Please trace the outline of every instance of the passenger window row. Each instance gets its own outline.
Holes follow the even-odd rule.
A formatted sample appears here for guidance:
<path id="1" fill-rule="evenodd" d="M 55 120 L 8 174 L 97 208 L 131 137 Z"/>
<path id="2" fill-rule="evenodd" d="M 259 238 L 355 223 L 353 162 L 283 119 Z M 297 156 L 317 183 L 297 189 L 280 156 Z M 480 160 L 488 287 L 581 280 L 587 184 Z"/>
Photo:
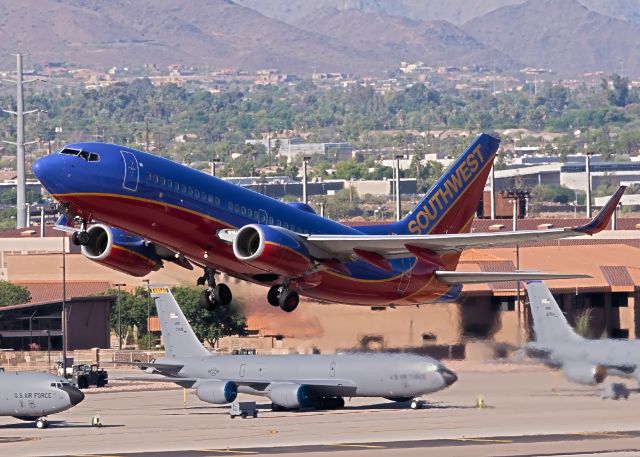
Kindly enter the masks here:
<path id="1" fill-rule="evenodd" d="M 159 175 L 146 172 L 145 174 L 145 178 L 148 182 L 168 188 L 178 193 L 185 194 L 201 201 L 210 203 L 220 207 L 221 205 L 221 201 L 219 197 L 213 195 L 179 182 Z"/>
<path id="2" fill-rule="evenodd" d="M 154 174 L 146 171 L 145 178 L 148 182 L 162 186 L 171 189 L 177 193 L 181 193 L 202 201 L 215 204 L 218 207 L 222 207 L 220 198 L 194 188 L 183 183 Z M 298 233 L 305 233 L 301 227 L 290 224 L 266 215 L 266 213 L 229 201 L 227 205 L 228 211 L 255 221 L 259 223 L 279 226 Z"/>

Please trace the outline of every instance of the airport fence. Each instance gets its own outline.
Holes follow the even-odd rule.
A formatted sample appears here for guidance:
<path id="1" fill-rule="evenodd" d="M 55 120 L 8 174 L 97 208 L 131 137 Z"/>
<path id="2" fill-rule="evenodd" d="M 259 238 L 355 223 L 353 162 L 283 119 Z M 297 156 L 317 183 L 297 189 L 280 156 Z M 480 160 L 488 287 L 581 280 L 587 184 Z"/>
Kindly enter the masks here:
<path id="1" fill-rule="evenodd" d="M 156 358 L 164 356 L 164 351 L 121 350 L 113 349 L 93 349 L 91 350 L 76 350 L 67 352 L 67 359 L 73 359 L 73 364 L 98 364 L 102 367 L 113 369 L 128 369 L 132 368 L 126 363 L 135 362 L 149 362 Z M 2 350 L 0 354 L 0 367 L 7 371 L 48 371 L 53 373 L 57 372 L 58 362 L 62 360 L 62 351 L 22 351 Z"/>

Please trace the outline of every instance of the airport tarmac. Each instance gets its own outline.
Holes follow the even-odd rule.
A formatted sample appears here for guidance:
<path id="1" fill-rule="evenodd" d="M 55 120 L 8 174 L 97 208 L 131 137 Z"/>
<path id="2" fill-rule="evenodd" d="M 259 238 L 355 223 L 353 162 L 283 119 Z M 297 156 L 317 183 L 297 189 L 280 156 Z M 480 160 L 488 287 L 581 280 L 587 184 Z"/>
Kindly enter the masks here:
<path id="1" fill-rule="evenodd" d="M 359 398 L 348 401 L 344 409 L 335 411 L 273 412 L 267 409 L 268 401 L 257 398 L 259 404 L 265 408 L 256 419 L 229 419 L 228 408 L 202 403 L 188 390 L 185 408 L 182 389 L 143 391 L 123 391 L 118 388 L 106 388 L 100 393 L 89 392 L 84 402 L 70 410 L 50 417 L 50 428 L 38 431 L 32 424 L 5 417 L 0 418 L 0 456 L 38 455 L 164 456 L 269 455 L 278 454 L 316 456 L 334 455 L 338 457 L 392 455 L 483 456 L 640 455 L 640 393 L 633 392 L 629 400 L 612 401 L 599 399 L 600 388 L 579 386 L 568 383 L 561 375 L 540 367 L 504 365 L 499 364 L 479 366 L 462 363 L 448 365 L 459 373 L 460 380 L 449 389 L 429 396 L 430 408 L 414 411 L 405 404 L 395 404 L 382 399 Z M 91 417 L 97 414 L 104 425 L 100 428 L 90 427 Z M 477 409 L 475 405 L 478 395 L 482 395 L 487 405 L 486 409 Z M 240 401 L 256 398 L 240 396 Z"/>

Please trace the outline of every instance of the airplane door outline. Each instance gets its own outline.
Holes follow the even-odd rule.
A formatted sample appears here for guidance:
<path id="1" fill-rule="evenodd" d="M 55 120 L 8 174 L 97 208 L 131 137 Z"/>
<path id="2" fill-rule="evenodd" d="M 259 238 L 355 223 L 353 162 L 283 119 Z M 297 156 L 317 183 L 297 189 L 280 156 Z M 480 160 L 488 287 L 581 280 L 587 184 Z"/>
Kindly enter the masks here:
<path id="1" fill-rule="evenodd" d="M 129 151 L 121 150 L 121 154 L 124 162 L 124 175 L 122 188 L 136 192 L 137 190 L 139 179 L 139 167 L 137 159 L 135 155 Z"/>
<path id="2" fill-rule="evenodd" d="M 259 223 L 263 224 L 267 224 L 268 219 L 268 215 L 266 211 L 264 209 L 260 209 L 259 212 Z"/>
<path id="3" fill-rule="evenodd" d="M 330 377 L 335 377 L 335 373 L 336 363 L 335 361 L 330 363 Z"/>
<path id="4" fill-rule="evenodd" d="M 245 376 L 246 368 L 246 364 L 242 364 L 240 367 L 240 374 L 239 372 L 240 377 L 244 377 Z"/>

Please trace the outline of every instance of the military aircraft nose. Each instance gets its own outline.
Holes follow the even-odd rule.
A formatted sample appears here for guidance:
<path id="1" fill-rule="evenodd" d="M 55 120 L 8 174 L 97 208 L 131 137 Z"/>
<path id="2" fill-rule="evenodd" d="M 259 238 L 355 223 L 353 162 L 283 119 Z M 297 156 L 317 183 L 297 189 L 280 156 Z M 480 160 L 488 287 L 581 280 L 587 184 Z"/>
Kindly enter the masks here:
<path id="1" fill-rule="evenodd" d="M 438 371 L 442 377 L 447 387 L 448 386 L 449 386 L 456 382 L 458 379 L 457 375 L 452 371 L 448 369 L 443 366 L 441 366 L 438 370 Z"/>
<path id="2" fill-rule="evenodd" d="M 83 401 L 85 397 L 84 393 L 74 386 L 68 385 L 61 388 L 68 394 L 70 401 L 71 405 L 74 406 Z"/>

